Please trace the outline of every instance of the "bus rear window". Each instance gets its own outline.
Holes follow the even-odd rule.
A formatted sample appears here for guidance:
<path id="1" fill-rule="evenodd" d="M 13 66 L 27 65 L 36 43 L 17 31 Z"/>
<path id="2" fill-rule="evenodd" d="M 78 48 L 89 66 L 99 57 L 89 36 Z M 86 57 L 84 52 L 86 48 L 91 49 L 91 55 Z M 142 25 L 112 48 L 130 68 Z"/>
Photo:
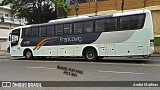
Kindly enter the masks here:
<path id="1" fill-rule="evenodd" d="M 144 14 L 142 15 L 136 15 L 132 16 L 132 24 L 131 22 L 132 29 L 139 29 L 143 28 L 144 24 L 145 15 Z"/>

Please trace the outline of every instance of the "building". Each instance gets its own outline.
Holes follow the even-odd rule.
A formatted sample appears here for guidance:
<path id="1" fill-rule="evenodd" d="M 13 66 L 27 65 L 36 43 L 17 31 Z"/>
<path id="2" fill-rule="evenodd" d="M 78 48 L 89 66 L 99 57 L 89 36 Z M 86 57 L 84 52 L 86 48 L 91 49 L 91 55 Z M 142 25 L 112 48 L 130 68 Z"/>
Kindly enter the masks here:
<path id="1" fill-rule="evenodd" d="M 78 14 L 81 15 L 90 15 L 88 16 L 96 15 L 109 14 L 113 13 L 122 12 L 122 2 L 123 0 L 81 0 L 84 2 L 79 3 L 78 10 Z M 160 45 L 160 0 L 124 0 L 124 8 L 124 12 L 132 10 L 143 9 L 150 9 L 152 13 L 153 19 L 154 28 L 155 40 L 155 46 L 156 44 L 155 48 L 156 52 L 160 52 L 160 46 L 158 50 L 157 48 L 157 45 Z M 76 15 L 75 2 L 74 3 L 70 3 L 70 6 L 72 10 L 70 14 L 70 16 L 74 16 Z M 79 0 L 77 1 L 82 1 L 80 0 Z"/>
<path id="2" fill-rule="evenodd" d="M 12 17 L 14 16 L 10 14 L 10 10 L 12 10 L 7 6 L 0 6 L 0 50 L 6 50 L 9 45 L 8 39 L 9 35 L 9 33 L 12 31 L 10 30 L 16 27 L 21 25 L 25 25 L 25 21 L 26 22 L 24 19 L 20 19 L 15 17 Z"/>

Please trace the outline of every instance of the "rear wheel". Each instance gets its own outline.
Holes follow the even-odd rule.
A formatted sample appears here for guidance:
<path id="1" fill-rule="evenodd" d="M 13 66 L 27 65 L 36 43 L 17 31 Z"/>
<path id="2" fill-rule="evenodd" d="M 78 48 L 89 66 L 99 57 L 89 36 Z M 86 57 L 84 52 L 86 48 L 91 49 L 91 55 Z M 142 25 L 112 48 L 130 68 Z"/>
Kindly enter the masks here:
<path id="1" fill-rule="evenodd" d="M 87 61 L 95 61 L 99 58 L 97 58 L 97 53 L 95 49 L 90 48 L 86 50 L 85 49 L 84 56 Z"/>
<path id="2" fill-rule="evenodd" d="M 132 58 L 134 56 L 127 56 L 128 58 Z"/>
<path id="3" fill-rule="evenodd" d="M 98 57 L 98 60 L 101 61 L 103 61 L 101 60 L 105 57 Z"/>
<path id="4" fill-rule="evenodd" d="M 143 57 L 146 59 L 147 59 L 151 56 L 149 55 L 144 55 Z"/>
<path id="5" fill-rule="evenodd" d="M 28 51 L 25 51 L 24 55 L 26 59 L 31 60 L 29 59 L 33 59 L 33 55 L 31 51 L 30 50 L 26 50 Z"/>

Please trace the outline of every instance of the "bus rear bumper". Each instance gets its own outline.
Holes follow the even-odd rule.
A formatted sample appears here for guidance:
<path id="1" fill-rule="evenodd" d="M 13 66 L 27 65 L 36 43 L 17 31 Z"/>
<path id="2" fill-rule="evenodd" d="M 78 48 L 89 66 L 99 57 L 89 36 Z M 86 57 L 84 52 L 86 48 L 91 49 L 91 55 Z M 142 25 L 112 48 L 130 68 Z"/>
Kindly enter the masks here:
<path id="1" fill-rule="evenodd" d="M 154 52 L 154 47 L 148 47 L 148 55 L 155 53 Z"/>

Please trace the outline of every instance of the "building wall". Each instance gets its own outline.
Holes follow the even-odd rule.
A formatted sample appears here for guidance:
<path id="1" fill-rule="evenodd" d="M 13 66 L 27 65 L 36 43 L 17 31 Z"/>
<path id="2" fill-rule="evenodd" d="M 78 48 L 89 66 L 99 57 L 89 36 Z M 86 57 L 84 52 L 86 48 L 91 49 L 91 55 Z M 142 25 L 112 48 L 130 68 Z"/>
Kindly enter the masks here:
<path id="1" fill-rule="evenodd" d="M 20 26 L 16 24 L 14 24 L 2 23 L 1 21 L 0 26 L 0 36 L 7 37 L 9 37 L 9 33 L 11 32 L 10 28 L 14 28 Z M 9 45 L 9 43 L 8 39 L 4 41 L 0 40 L 0 50 L 6 50 Z"/>
<path id="2" fill-rule="evenodd" d="M 0 6 L 0 37 L 6 37 L 6 38 L 9 37 L 9 33 L 12 31 L 10 30 L 21 25 L 24 25 L 26 21 L 24 19 L 20 19 L 12 17 L 12 15 L 10 13 L 10 8 L 6 6 Z M 3 50 L 7 50 L 8 45 L 9 47 L 9 43 L 8 39 L 3 40 L 0 38 L 0 51 Z M 2 16 L 4 18 L 4 22 L 1 21 Z"/>
<path id="3" fill-rule="evenodd" d="M 153 19 L 154 23 L 153 21 L 154 27 L 154 31 L 155 37 L 160 37 L 160 10 L 154 10 L 156 11 L 152 11 L 152 15 Z"/>
<path id="4" fill-rule="evenodd" d="M 121 10 L 122 0 L 105 0 L 107 1 L 92 2 L 79 4 L 79 15 L 84 14 L 95 13 L 96 11 L 100 12 L 99 11 L 116 10 Z M 160 5 L 160 0 L 124 0 L 125 2 L 124 8 L 125 10 L 134 9 L 142 8 L 152 6 L 156 6 Z M 70 5 L 70 6 L 72 10 L 70 14 L 71 15 L 75 15 L 75 7 L 74 5 Z"/>

